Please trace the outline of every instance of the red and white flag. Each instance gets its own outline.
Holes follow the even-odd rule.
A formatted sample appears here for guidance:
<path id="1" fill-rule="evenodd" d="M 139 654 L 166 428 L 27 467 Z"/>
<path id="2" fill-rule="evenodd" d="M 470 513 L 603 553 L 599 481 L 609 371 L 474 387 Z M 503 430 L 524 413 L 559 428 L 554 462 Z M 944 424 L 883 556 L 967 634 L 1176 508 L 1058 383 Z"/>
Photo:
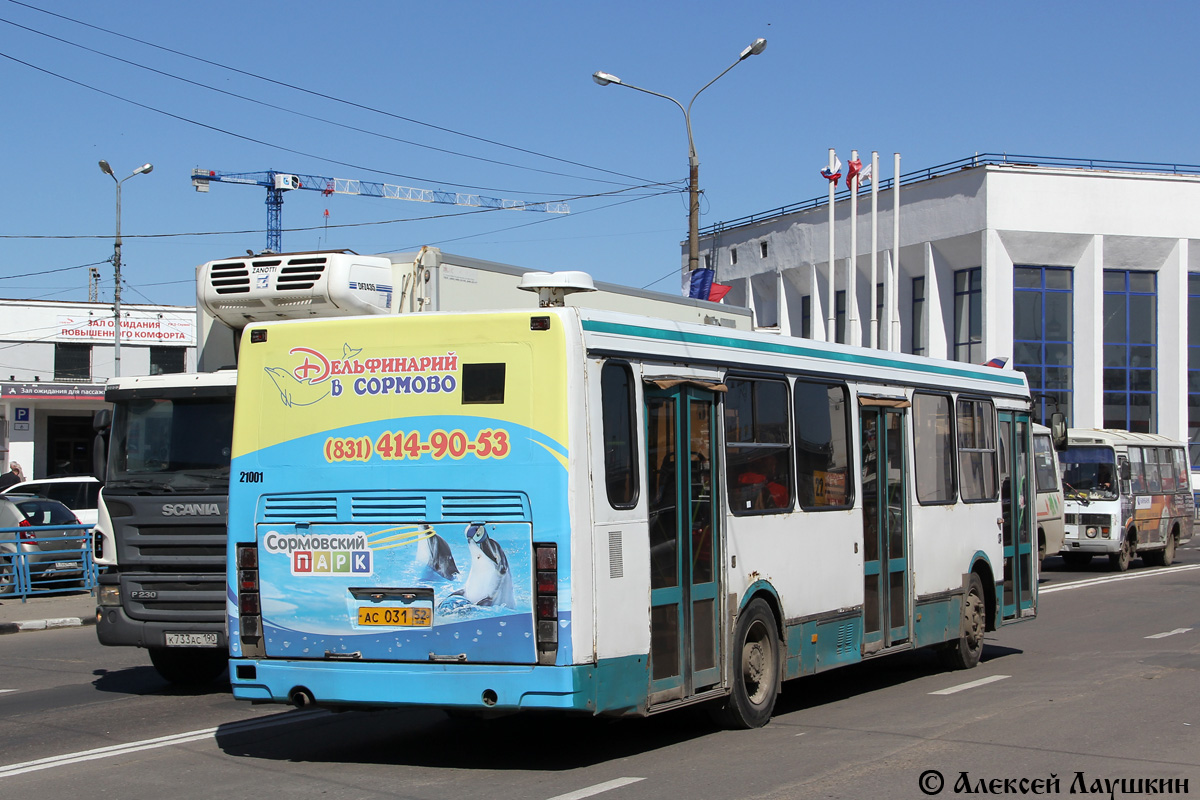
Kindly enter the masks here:
<path id="1" fill-rule="evenodd" d="M 821 175 L 825 178 L 830 181 L 836 186 L 841 176 L 841 161 L 835 155 L 833 167 L 826 166 L 821 169 Z"/>
<path id="2" fill-rule="evenodd" d="M 859 187 L 864 182 L 870 182 L 872 176 L 871 165 L 863 166 L 861 160 L 855 159 L 848 162 L 847 177 L 846 175 L 847 187 L 853 190 Z"/>

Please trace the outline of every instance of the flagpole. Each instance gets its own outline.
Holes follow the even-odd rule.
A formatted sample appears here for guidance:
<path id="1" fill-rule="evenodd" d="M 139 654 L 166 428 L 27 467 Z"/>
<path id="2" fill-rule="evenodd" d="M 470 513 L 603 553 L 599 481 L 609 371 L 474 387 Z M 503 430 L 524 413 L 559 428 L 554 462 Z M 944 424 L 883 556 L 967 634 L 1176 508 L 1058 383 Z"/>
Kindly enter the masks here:
<path id="1" fill-rule="evenodd" d="M 835 245 L 834 234 L 835 212 L 834 206 L 835 184 L 834 180 L 829 180 L 828 217 L 828 264 L 827 319 L 826 342 L 836 342 L 835 280 Z M 829 148 L 829 170 L 831 174 L 836 171 L 835 162 L 836 157 L 834 148 Z"/>
<path id="2" fill-rule="evenodd" d="M 872 151 L 871 172 L 871 244 L 870 267 L 871 299 L 870 347 L 877 349 L 880 347 L 879 334 L 878 305 L 879 301 L 878 294 L 877 252 L 878 246 L 878 222 L 877 218 L 878 208 L 878 151 Z"/>
<path id="3" fill-rule="evenodd" d="M 892 265 L 891 265 L 893 288 L 893 303 L 890 312 L 892 323 L 891 351 L 901 352 L 901 333 L 899 307 L 899 293 L 898 288 L 900 271 L 899 264 L 900 234 L 900 167 L 901 157 L 900 153 L 894 153 L 893 206 Z"/>
<path id="4" fill-rule="evenodd" d="M 857 278 L 857 219 L 859 174 L 861 167 L 856 170 L 854 165 L 859 163 L 858 150 L 852 150 L 850 165 L 847 170 L 848 186 L 851 192 L 850 205 L 850 257 L 848 263 L 847 288 L 847 344 L 861 345 L 861 329 L 858 320 L 858 311 L 856 290 Z"/>

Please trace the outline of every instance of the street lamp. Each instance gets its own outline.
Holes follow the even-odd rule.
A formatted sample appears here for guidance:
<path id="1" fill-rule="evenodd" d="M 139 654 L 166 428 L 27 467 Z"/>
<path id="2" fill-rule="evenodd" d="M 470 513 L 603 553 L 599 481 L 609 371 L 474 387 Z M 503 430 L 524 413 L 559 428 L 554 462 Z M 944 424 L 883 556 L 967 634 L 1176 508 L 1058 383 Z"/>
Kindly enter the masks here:
<path id="1" fill-rule="evenodd" d="M 741 52 L 737 60 L 693 95 L 686 108 L 675 98 L 624 82 L 614 75 L 600 71 L 595 72 L 592 77 L 597 84 L 604 86 L 615 84 L 666 99 L 674 103 L 684 114 L 687 130 L 689 153 L 689 232 L 688 241 L 689 249 L 688 266 L 689 272 L 693 272 L 699 267 L 698 237 L 699 217 L 698 160 L 693 140 L 690 118 L 691 107 L 697 96 L 748 57 L 762 53 L 767 44 L 766 38 L 758 38 Z"/>
<path id="2" fill-rule="evenodd" d="M 112 177 L 116 185 L 116 228 L 113 261 L 115 276 L 114 303 L 114 377 L 120 377 L 121 373 L 120 363 L 120 304 L 121 282 L 121 186 L 124 181 L 137 175 L 151 172 L 153 168 L 152 164 L 147 163 L 136 169 L 126 178 L 118 180 L 107 160 L 99 160 L 99 166 L 102 172 Z"/>

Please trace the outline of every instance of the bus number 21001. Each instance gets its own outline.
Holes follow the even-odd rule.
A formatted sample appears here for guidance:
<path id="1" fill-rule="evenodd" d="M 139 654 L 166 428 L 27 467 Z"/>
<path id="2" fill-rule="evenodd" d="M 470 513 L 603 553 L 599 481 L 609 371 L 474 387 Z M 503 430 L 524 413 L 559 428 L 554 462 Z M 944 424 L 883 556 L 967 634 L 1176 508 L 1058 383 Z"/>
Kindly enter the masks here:
<path id="1" fill-rule="evenodd" d="M 261 471 L 240 471 L 239 476 L 239 482 L 244 483 L 262 483 L 264 479 L 264 473 Z"/>

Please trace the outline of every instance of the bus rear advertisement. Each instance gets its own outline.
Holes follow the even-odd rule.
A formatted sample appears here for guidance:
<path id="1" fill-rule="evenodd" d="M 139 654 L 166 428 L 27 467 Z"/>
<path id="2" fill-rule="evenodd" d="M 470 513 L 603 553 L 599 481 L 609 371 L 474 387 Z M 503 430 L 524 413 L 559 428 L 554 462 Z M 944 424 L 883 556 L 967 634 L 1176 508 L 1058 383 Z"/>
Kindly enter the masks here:
<path id="1" fill-rule="evenodd" d="M 726 725 L 751 728 L 768 722 L 782 681 L 888 653 L 933 645 L 952 667 L 971 668 L 982 653 L 984 631 L 1036 615 L 1038 565 L 1030 398 L 1020 373 L 579 307 L 527 310 L 268 323 L 246 328 L 240 354 L 230 494 L 228 619 L 233 690 L 236 698 L 337 708 L 416 706 L 494 713 L 539 709 L 610 715 L 644 715 L 705 702 Z"/>

